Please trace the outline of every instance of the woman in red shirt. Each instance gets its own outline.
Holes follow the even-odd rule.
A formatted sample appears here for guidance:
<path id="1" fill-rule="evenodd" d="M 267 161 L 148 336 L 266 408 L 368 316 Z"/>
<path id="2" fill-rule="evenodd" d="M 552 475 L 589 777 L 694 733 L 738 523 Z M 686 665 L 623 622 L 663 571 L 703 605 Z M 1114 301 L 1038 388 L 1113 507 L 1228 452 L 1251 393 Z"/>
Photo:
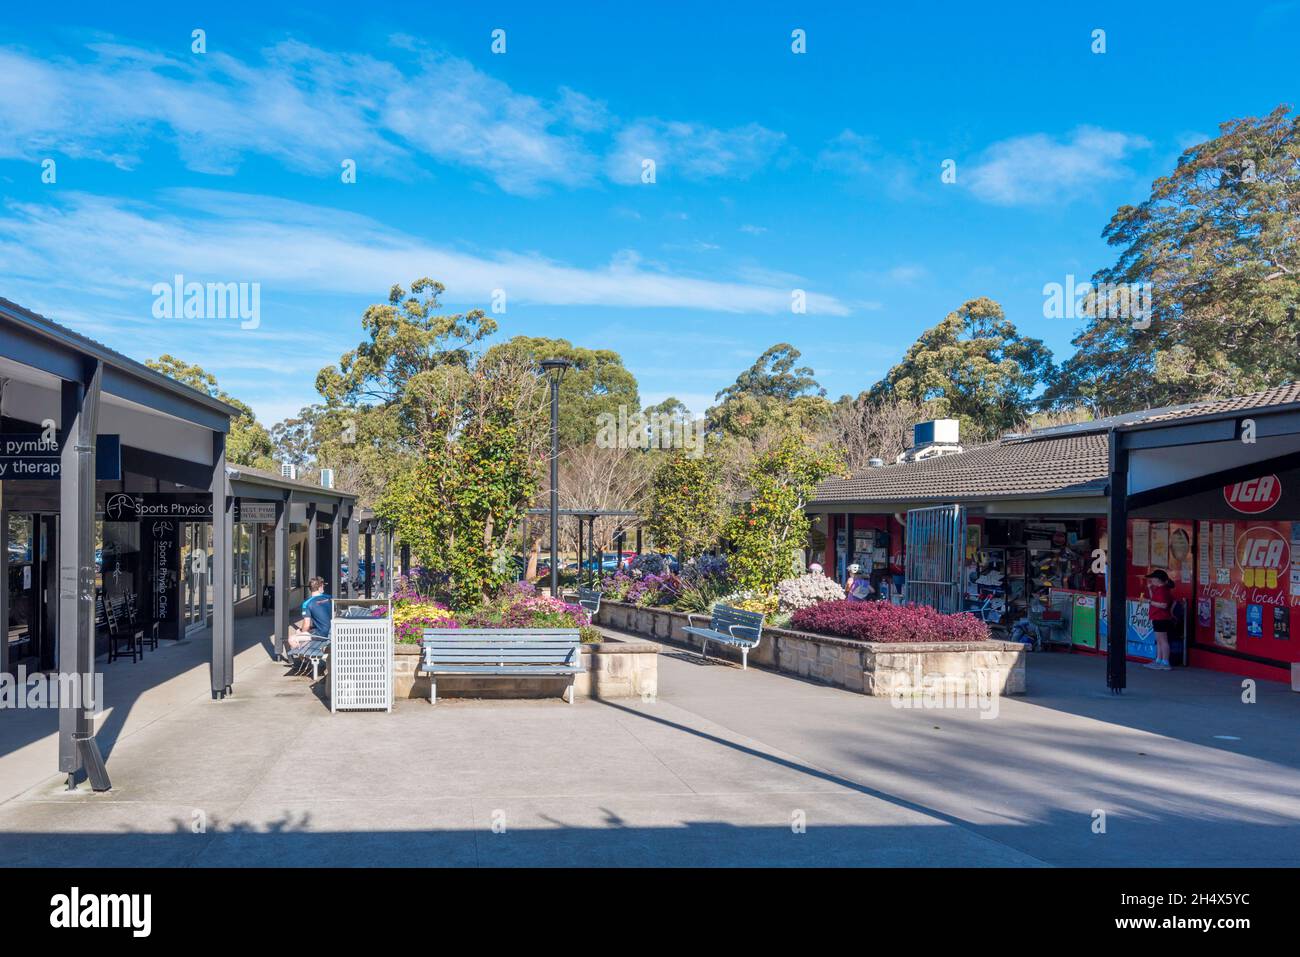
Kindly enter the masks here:
<path id="1" fill-rule="evenodd" d="M 1162 569 L 1154 569 L 1146 577 L 1150 619 L 1156 636 L 1157 654 L 1155 660 L 1143 666 L 1150 669 L 1167 671 L 1171 669 L 1169 662 L 1169 634 L 1174 622 L 1172 610 L 1174 602 L 1174 590 L 1172 582 L 1167 573 Z"/>

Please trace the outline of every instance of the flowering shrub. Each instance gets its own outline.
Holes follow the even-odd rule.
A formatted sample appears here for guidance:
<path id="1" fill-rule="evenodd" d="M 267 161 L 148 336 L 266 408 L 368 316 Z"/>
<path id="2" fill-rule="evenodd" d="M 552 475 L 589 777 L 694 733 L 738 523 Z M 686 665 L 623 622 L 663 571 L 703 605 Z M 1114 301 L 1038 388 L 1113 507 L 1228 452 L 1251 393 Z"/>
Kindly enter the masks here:
<path id="1" fill-rule="evenodd" d="M 843 587 L 825 575 L 813 573 L 783 580 L 777 584 L 777 590 L 780 611 L 790 612 L 809 607 L 824 602 L 842 600 L 845 596 Z"/>
<path id="2" fill-rule="evenodd" d="M 703 554 L 686 562 L 681 568 L 681 576 L 689 582 L 696 582 L 702 579 L 723 579 L 730 580 L 729 562 L 726 556 L 718 556 Z"/>
<path id="3" fill-rule="evenodd" d="M 626 601 L 629 592 L 635 580 L 624 572 L 620 571 L 612 575 L 604 576 L 600 581 L 599 587 L 602 593 L 602 598 L 606 600 L 621 601 Z"/>
<path id="4" fill-rule="evenodd" d="M 647 575 L 643 578 L 634 582 L 628 590 L 625 600 L 641 606 L 650 606 L 671 604 L 681 593 L 683 585 L 682 580 L 671 572 L 657 575 Z"/>
<path id="5" fill-rule="evenodd" d="M 417 643 L 425 628 L 457 628 L 458 623 L 455 617 L 444 605 L 425 598 L 413 591 L 405 590 L 394 594 L 392 611 L 395 641 L 402 643 Z"/>
<path id="6" fill-rule="evenodd" d="M 746 590 L 730 594 L 718 599 L 717 603 L 748 611 L 761 613 L 767 616 L 775 615 L 778 610 L 778 600 L 776 594 L 765 594 L 750 590 Z"/>
<path id="7" fill-rule="evenodd" d="M 628 571 L 634 577 L 639 577 L 643 575 L 661 575 L 670 569 L 669 559 L 660 553 L 648 552 L 634 557 L 628 563 Z"/>
<path id="8" fill-rule="evenodd" d="M 461 622 L 466 627 L 545 628 L 561 628 L 578 627 L 590 624 L 588 613 L 579 605 L 567 603 L 544 594 L 529 593 L 528 589 L 513 588 L 502 592 L 496 600 L 461 615 Z"/>
<path id="9" fill-rule="evenodd" d="M 910 605 L 903 606 L 882 602 L 859 602 L 836 600 L 797 610 L 792 617 L 791 628 L 871 642 L 947 642 L 980 641 L 989 639 L 988 626 L 970 613 L 943 614 L 927 606 Z"/>

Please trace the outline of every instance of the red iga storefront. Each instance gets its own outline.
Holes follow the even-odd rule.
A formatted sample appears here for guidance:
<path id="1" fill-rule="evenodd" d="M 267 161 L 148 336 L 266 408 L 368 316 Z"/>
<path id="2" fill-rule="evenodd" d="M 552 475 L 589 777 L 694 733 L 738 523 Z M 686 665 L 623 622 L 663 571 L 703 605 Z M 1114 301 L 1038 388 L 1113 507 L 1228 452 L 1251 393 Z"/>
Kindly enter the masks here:
<path id="1" fill-rule="evenodd" d="M 1130 512 L 1127 545 L 1128 648 L 1130 656 L 1148 658 L 1154 645 L 1143 607 L 1144 575 L 1152 568 L 1164 568 L 1175 582 L 1175 595 L 1187 617 L 1187 664 L 1269 680 L 1290 681 L 1292 663 L 1300 661 L 1300 546 L 1300 469 L 1278 473 L 1269 472 Z"/>

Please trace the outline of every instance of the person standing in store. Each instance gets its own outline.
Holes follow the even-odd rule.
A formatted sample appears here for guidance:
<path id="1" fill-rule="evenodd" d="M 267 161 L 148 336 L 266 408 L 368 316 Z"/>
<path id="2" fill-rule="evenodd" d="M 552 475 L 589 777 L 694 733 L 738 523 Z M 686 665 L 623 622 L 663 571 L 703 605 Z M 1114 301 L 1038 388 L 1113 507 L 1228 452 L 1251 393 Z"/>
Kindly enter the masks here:
<path id="1" fill-rule="evenodd" d="M 1163 569 L 1156 568 L 1145 576 L 1150 610 L 1149 615 L 1156 638 L 1157 652 L 1156 659 L 1144 665 L 1147 669 L 1167 671 L 1172 670 L 1169 662 L 1170 648 L 1169 636 L 1174 623 L 1174 617 L 1172 612 L 1174 601 L 1174 588 L 1171 579 Z"/>

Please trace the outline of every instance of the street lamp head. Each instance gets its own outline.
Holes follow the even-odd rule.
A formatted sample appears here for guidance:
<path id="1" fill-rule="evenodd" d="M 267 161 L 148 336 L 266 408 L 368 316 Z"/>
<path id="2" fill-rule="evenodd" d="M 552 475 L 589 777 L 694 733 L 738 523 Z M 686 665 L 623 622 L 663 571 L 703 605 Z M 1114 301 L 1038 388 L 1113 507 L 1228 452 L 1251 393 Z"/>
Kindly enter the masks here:
<path id="1" fill-rule="evenodd" d="M 550 380 L 557 384 L 562 380 L 566 372 L 572 367 L 573 363 L 567 359 L 557 358 L 542 359 L 539 364 L 541 368 Z"/>

